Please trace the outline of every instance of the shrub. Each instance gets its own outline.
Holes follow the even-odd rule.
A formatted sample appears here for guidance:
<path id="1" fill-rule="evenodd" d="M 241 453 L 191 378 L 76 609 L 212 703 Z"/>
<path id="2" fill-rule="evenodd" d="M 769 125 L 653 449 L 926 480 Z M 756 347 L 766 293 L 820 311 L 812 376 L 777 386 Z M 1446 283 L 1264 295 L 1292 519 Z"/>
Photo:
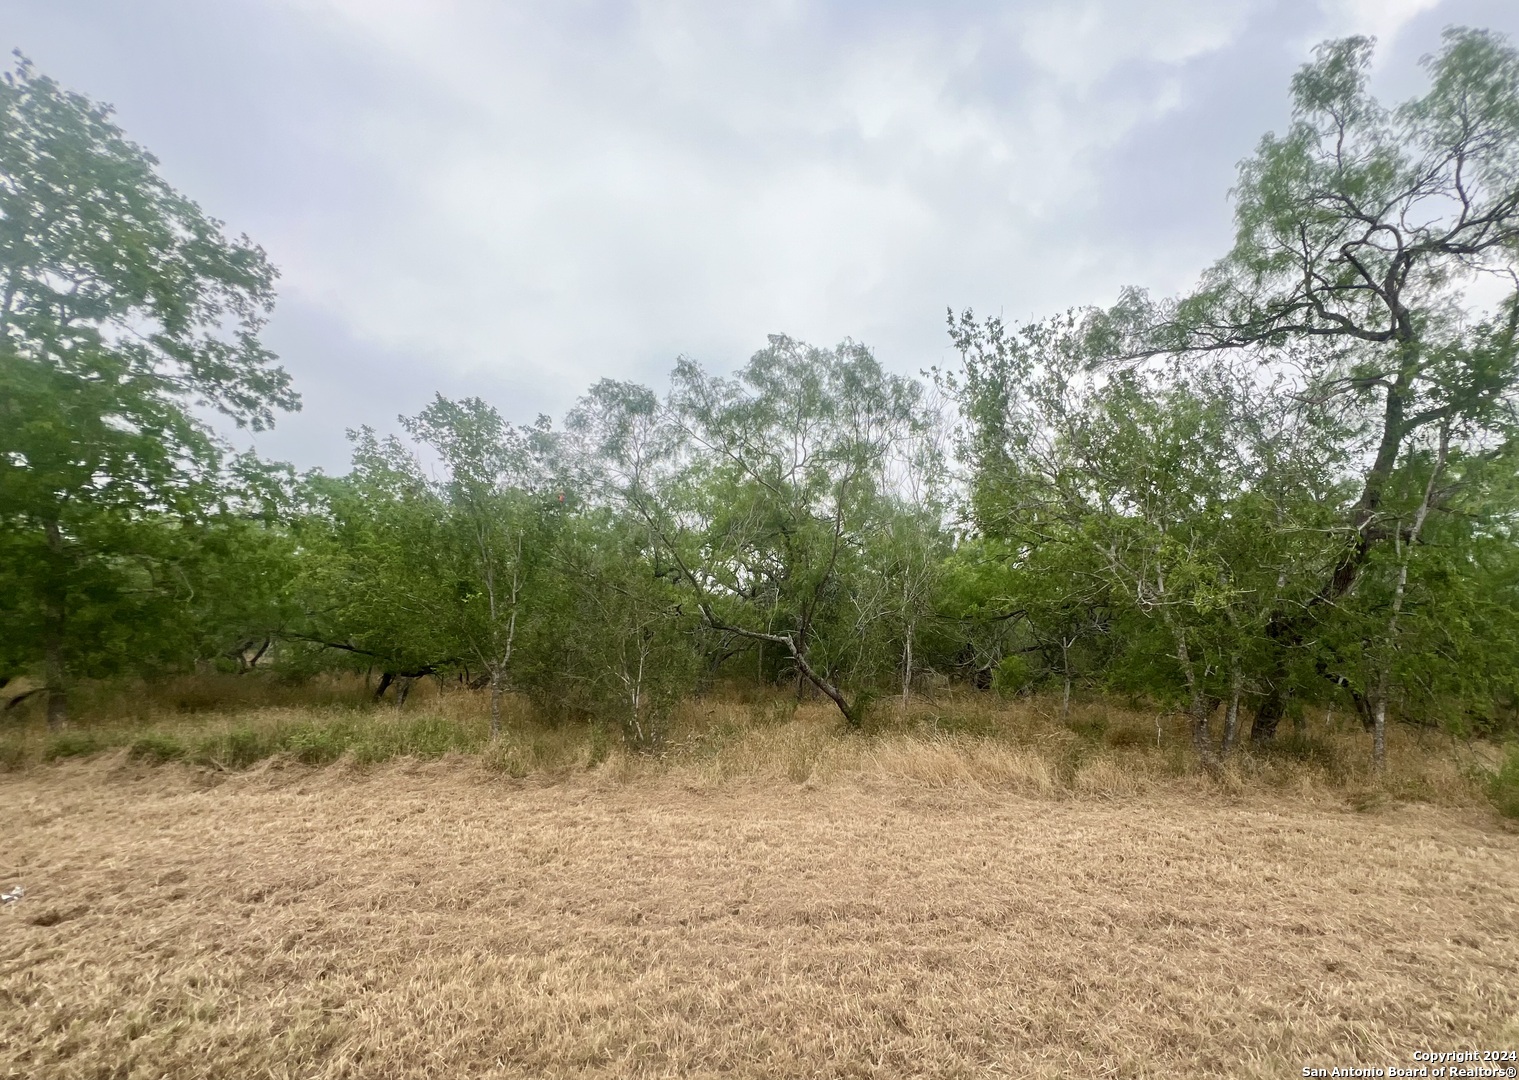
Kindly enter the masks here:
<path id="1" fill-rule="evenodd" d="M 1039 674 L 1027 658 L 1019 654 L 1014 654 L 1006 657 L 999 663 L 993 674 L 992 686 L 994 690 L 1003 695 L 1014 695 L 1032 687 L 1038 678 Z"/>

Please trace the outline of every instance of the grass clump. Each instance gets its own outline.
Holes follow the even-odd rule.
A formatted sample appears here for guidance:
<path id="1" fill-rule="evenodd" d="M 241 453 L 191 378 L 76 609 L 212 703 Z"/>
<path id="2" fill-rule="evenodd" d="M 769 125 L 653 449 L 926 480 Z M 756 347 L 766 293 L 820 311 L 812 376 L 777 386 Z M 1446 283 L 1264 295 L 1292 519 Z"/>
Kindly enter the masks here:
<path id="1" fill-rule="evenodd" d="M 130 756 L 135 760 L 143 760 L 158 764 L 180 759 L 186 756 L 187 750 L 182 741 L 172 733 L 152 732 L 134 739 L 129 749 Z"/>
<path id="2" fill-rule="evenodd" d="M 1500 767 L 1488 780 L 1488 793 L 1499 813 L 1506 817 L 1519 819 L 1519 747 L 1511 747 Z"/>
<path id="3" fill-rule="evenodd" d="M 42 753 L 43 760 L 49 762 L 66 758 L 90 755 L 107 748 L 108 742 L 92 731 L 65 731 L 51 736 Z"/>

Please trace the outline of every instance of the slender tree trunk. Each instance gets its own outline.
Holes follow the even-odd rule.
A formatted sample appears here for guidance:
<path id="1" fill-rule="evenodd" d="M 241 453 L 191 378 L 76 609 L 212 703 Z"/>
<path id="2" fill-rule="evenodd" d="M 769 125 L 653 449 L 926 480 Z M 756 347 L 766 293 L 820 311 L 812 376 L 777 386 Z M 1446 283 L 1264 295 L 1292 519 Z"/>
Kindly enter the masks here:
<path id="1" fill-rule="evenodd" d="M 503 692 L 504 673 L 500 667 L 493 666 L 490 675 L 490 737 L 492 741 L 499 739 L 501 732 L 501 704 Z"/>
<path id="2" fill-rule="evenodd" d="M 908 709 L 910 700 L 910 692 L 913 664 L 913 655 L 912 650 L 914 625 L 910 620 L 907 629 L 904 647 L 902 697 L 902 708 L 904 712 Z"/>
<path id="3" fill-rule="evenodd" d="M 1239 709 L 1242 695 L 1243 679 L 1237 667 L 1232 673 L 1231 682 L 1231 694 L 1226 719 L 1222 753 L 1225 756 L 1229 755 L 1236 746 L 1239 726 Z"/>
<path id="4" fill-rule="evenodd" d="M 1398 546 L 1398 571 L 1386 636 L 1386 654 L 1381 660 L 1370 705 L 1373 743 L 1373 761 L 1378 773 L 1386 770 L 1386 715 L 1390 684 L 1390 672 L 1395 653 L 1401 611 L 1405 601 L 1410 562 L 1432 504 L 1436 486 L 1446 464 L 1448 454 L 1449 426 L 1448 421 L 1441 426 L 1437 456 L 1404 548 L 1400 530 L 1395 533 L 1395 542 Z"/>
<path id="5" fill-rule="evenodd" d="M 1212 746 L 1210 728 L 1212 703 L 1206 695 L 1192 694 L 1190 711 L 1192 741 L 1199 760 L 1209 772 L 1218 768 L 1218 757 Z"/>
<path id="6" fill-rule="evenodd" d="M 507 673 L 511 660 L 514 642 L 517 613 L 516 601 L 517 593 L 516 583 L 514 578 L 513 597 L 513 606 L 508 621 L 506 640 L 503 651 L 498 661 L 490 666 L 490 677 L 491 697 L 490 702 L 491 716 L 490 737 L 492 741 L 499 739 L 501 732 L 500 705 Z"/>
<path id="7" fill-rule="evenodd" d="M 1372 546 L 1370 527 L 1377 515 L 1403 444 L 1410 432 L 1406 424 L 1406 411 L 1413 381 L 1418 371 L 1418 342 L 1407 341 L 1400 346 L 1405 354 L 1399 374 L 1387 393 L 1377 450 L 1350 519 L 1356 531 L 1355 541 L 1333 569 L 1328 582 L 1302 610 L 1278 613 L 1267 625 L 1267 636 L 1274 644 L 1271 676 L 1267 679 L 1265 696 L 1256 712 L 1250 734 L 1250 742 L 1258 747 L 1274 741 L 1281 719 L 1287 714 L 1287 650 L 1306 641 L 1319 609 L 1340 600 L 1352 589 L 1369 557 Z"/>
<path id="8" fill-rule="evenodd" d="M 67 693 L 65 686 L 65 672 L 60 644 L 57 638 L 50 635 L 47 645 L 45 661 L 45 675 L 47 682 L 46 716 L 49 730 L 57 731 L 66 726 L 68 719 Z"/>
<path id="9" fill-rule="evenodd" d="M 1177 625 L 1167 605 L 1164 574 L 1157 572 L 1156 591 L 1162 621 L 1170 632 L 1176 645 L 1176 654 L 1189 692 L 1192 741 L 1199 760 L 1210 773 L 1217 768 L 1218 762 L 1211 743 L 1209 724 L 1213 706 L 1198 676 L 1190 654 L 1185 629 Z"/>
<path id="10" fill-rule="evenodd" d="M 1063 696 L 1061 717 L 1063 722 L 1067 721 L 1069 717 L 1072 681 L 1068 655 L 1069 643 L 1063 636 L 1061 640 L 1063 679 Z"/>
<path id="11" fill-rule="evenodd" d="M 1212 746 L 1209 728 L 1214 702 L 1203 690 L 1190 657 L 1184 633 L 1176 632 L 1177 655 L 1189 688 L 1192 742 L 1201 763 L 1211 771 L 1217 767 L 1217 757 Z"/>
<path id="12" fill-rule="evenodd" d="M 1373 748 L 1373 761 L 1378 772 L 1385 772 L 1386 762 L 1386 695 L 1379 692 L 1373 710 L 1373 728 L 1372 732 Z"/>
<path id="13" fill-rule="evenodd" d="M 750 630 L 719 621 L 706 602 L 699 605 L 704 619 L 711 629 L 733 633 L 753 640 L 767 641 L 779 645 L 786 649 L 797 669 L 799 686 L 803 680 L 828 697 L 839 709 L 850 727 L 857 728 L 862 724 L 863 718 L 859 708 L 850 704 L 840 689 L 816 671 L 807 661 L 804 653 L 789 634 L 774 634 Z"/>
<path id="14" fill-rule="evenodd" d="M 51 562 L 44 600 L 44 663 L 47 694 L 46 716 L 49 729 L 56 731 L 66 726 L 68 720 L 65 651 L 66 617 L 66 553 L 58 521 L 48 520 L 44 526 Z"/>

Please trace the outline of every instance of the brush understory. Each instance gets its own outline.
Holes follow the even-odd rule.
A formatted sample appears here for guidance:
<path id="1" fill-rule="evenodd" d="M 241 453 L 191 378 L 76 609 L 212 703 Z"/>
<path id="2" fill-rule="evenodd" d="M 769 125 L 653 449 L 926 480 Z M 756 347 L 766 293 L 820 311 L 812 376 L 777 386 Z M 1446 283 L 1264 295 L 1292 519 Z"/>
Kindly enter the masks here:
<path id="1" fill-rule="evenodd" d="M 1390 741 L 1388 774 L 1374 776 L 1360 728 L 1320 715 L 1270 753 L 1237 755 L 1217 777 L 1196 768 L 1180 720 L 1088 701 L 1062 723 L 1050 701 L 957 697 L 877 709 L 866 733 L 849 734 L 823 706 L 732 694 L 683 705 L 658 754 L 626 752 L 615 734 L 580 722 L 547 723 L 513 700 L 504 738 L 490 744 L 480 695 L 425 688 L 400 709 L 363 705 L 362 686 L 197 680 L 82 700 L 73 729 L 49 735 L 30 702 L 2 722 L 0 749 L 0 891 L 22 885 L 24 898 L 0 906 L 0 1077 L 872 1076 L 1299 1076 L 1306 1067 L 1413 1065 L 1414 1051 L 1519 1047 L 1519 830 L 1498 811 L 1518 812 L 1519 764 L 1496 748 L 1398 728 Z"/>

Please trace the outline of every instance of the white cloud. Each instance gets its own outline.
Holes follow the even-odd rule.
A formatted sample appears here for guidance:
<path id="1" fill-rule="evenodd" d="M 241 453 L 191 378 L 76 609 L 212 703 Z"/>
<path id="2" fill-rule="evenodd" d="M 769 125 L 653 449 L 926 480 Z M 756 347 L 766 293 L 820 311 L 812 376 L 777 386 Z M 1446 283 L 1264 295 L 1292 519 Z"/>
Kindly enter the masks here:
<path id="1" fill-rule="evenodd" d="M 1022 301 L 1060 306 L 1075 274 L 1088 286 L 1102 259 L 1036 248 L 1040 229 L 1094 189 L 1100 153 L 1180 102 L 1178 86 L 1163 71 L 1233 41 L 1245 17 L 1242 5 L 1050 5 L 1013 17 L 936 23 L 862 22 L 841 33 L 817 8 L 788 3 L 733 6 L 669 2 L 614 9 L 582 5 L 500 8 L 474 4 L 299 0 L 308 18 L 379 50 L 397 74 L 419 86 L 416 107 L 375 109 L 343 134 L 357 175 L 384 176 L 391 194 L 371 229 L 356 235 L 349 220 L 322 222 L 286 244 L 288 288 L 338 314 L 357 337 L 458 369 L 531 366 L 562 384 L 562 399 L 625 362 L 665 362 L 679 349 L 715 349 L 734 361 L 776 329 L 827 339 L 854 333 L 916 367 L 918 342 L 942 342 L 937 313 L 979 278 L 1013 279 Z M 1161 73 L 1104 95 L 1097 84 L 1132 65 Z"/>
<path id="2" fill-rule="evenodd" d="M 1376 37 L 1381 47 L 1378 51 L 1378 57 L 1386 57 L 1401 31 L 1418 16 L 1439 6 L 1441 0 L 1321 0 L 1321 8 L 1325 21 L 1324 31 L 1317 37 L 1334 36 L 1367 35 Z M 1317 38 L 1312 41 L 1306 41 L 1304 45 L 1312 45 Z"/>
<path id="3" fill-rule="evenodd" d="M 1161 0 L 1122 4 L 1093 0 L 1081 0 L 1026 8 L 1020 21 L 1023 52 L 1030 62 L 1069 85 L 1085 90 L 1128 63 L 1179 64 L 1228 45 L 1241 34 L 1254 6 L 1249 0 L 1189 0 L 1180 3 Z"/>

